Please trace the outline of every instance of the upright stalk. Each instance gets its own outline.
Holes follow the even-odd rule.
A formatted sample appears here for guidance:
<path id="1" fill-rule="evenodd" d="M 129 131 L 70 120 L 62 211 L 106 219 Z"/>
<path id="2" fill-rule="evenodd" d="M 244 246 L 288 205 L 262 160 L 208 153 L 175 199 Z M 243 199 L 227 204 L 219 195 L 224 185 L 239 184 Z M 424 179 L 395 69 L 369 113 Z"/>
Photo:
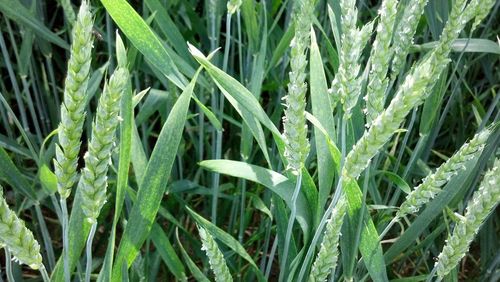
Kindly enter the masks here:
<path id="1" fill-rule="evenodd" d="M 69 225 L 67 205 L 66 198 L 64 198 L 60 197 L 60 201 L 62 216 L 62 221 L 63 243 L 63 257 L 64 275 L 64 279 L 66 282 L 71 280 L 70 279 L 69 252 L 69 231 L 68 229 Z"/>
<path id="2" fill-rule="evenodd" d="M 96 229 L 97 225 L 97 222 L 96 222 L 92 224 L 89 235 L 87 239 L 86 246 L 86 267 L 85 278 L 85 282 L 90 282 L 90 278 L 92 269 L 92 244 Z"/>
<path id="3" fill-rule="evenodd" d="M 296 217 L 297 210 L 296 205 L 297 199 L 301 188 L 302 174 L 300 171 L 297 177 L 296 184 L 292 197 L 292 201 L 291 212 L 288 223 L 287 228 L 284 244 L 283 254 L 280 265 L 280 276 L 279 281 L 283 281 L 285 278 L 287 272 L 288 274 L 288 269 L 286 269 L 287 265 L 289 246 L 291 239 L 292 232 L 294 224 Z"/>
<path id="4" fill-rule="evenodd" d="M 231 18 L 232 14 L 228 11 L 226 18 L 226 38 L 224 52 L 222 71 L 227 72 L 227 67 L 230 48 L 231 34 Z M 217 209 L 219 193 L 220 177 L 220 173 L 214 173 L 213 177 L 212 186 L 213 190 L 212 207 L 212 220 L 214 224 L 216 223 Z M 222 152 L 222 140 L 223 130 L 216 131 L 216 140 L 215 159 L 220 159 Z M 220 95 L 218 108 L 219 114 L 219 120 L 223 121 L 224 104 L 225 100 L 224 95 Z"/>

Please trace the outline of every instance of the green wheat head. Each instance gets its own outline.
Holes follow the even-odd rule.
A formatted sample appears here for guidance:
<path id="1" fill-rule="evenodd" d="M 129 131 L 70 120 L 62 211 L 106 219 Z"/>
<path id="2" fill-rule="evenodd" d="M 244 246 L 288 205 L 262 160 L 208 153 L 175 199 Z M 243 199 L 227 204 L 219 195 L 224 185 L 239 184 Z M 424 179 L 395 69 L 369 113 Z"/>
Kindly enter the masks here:
<path id="1" fill-rule="evenodd" d="M 377 28 L 377 35 L 372 48 L 370 57 L 371 69 L 369 77 L 369 81 L 365 98 L 366 103 L 367 126 L 384 110 L 385 94 L 388 84 L 387 72 L 389 65 L 388 63 L 392 56 L 393 50 L 390 46 L 392 39 L 393 31 L 396 17 L 398 0 L 384 0 L 378 14 L 380 18 Z"/>
<path id="2" fill-rule="evenodd" d="M 15 259 L 21 263 L 26 265 L 35 270 L 42 268 L 42 257 L 40 253 L 40 247 L 38 243 L 35 239 L 32 233 L 25 225 L 24 221 L 18 218 L 16 214 L 9 208 L 6 201 L 3 196 L 3 189 L 0 185 L 0 245 L 4 245 L 13 255 Z"/>
<path id="3" fill-rule="evenodd" d="M 85 106 L 87 97 L 86 93 L 90 68 L 93 39 L 92 30 L 93 20 L 87 1 L 82 1 L 76 22 L 73 29 L 73 42 L 71 46 L 71 55 L 68 64 L 68 73 L 65 81 L 64 96 L 64 101 L 61 107 L 61 120 L 58 133 L 59 143 L 56 147 L 56 158 L 54 162 L 58 191 L 62 199 L 67 198 L 71 193 L 71 189 L 78 178 L 76 173 L 83 124 L 85 117 Z"/>
<path id="4" fill-rule="evenodd" d="M 341 228 L 343 223 L 343 219 L 345 215 L 347 206 L 345 197 L 342 197 L 338 202 L 331 215 L 327 223 L 320 249 L 313 264 L 308 280 L 310 282 L 321 282 L 325 281 L 332 270 L 335 270 L 339 254 L 338 246 L 339 242 Z"/>
<path id="5" fill-rule="evenodd" d="M 395 96 L 386 110 L 381 113 L 372 123 L 371 127 L 357 142 L 347 156 L 343 170 L 343 175 L 347 178 L 357 179 L 363 170 L 368 166 L 369 162 L 379 151 L 382 147 L 399 127 L 401 123 L 412 108 L 420 105 L 426 99 L 441 73 L 446 67 L 450 60 L 448 57 L 451 50 L 451 46 L 453 42 L 464 28 L 466 23 L 475 17 L 476 7 L 471 3 L 464 11 L 465 1 L 460 0 L 455 2 L 446 24 L 440 38 L 437 48 L 432 51 L 425 59 L 418 64 L 413 66 L 403 83 L 398 90 Z"/>
<path id="6" fill-rule="evenodd" d="M 289 73 L 290 81 L 288 85 L 288 94 L 285 98 L 286 104 L 283 120 L 285 147 L 285 157 L 288 163 L 288 169 L 292 172 L 296 174 L 300 171 L 306 159 L 309 152 L 310 146 L 307 136 L 307 126 L 305 114 L 307 85 L 305 81 L 306 80 L 307 58 L 306 53 L 310 40 L 310 28 L 312 21 L 315 0 L 300 0 L 295 3 L 294 11 L 295 27 L 295 35 L 291 44 L 291 53 L 290 64 L 291 70 Z"/>
<path id="7" fill-rule="evenodd" d="M 91 223 L 95 223 L 100 211 L 106 200 L 107 173 L 115 140 L 115 133 L 119 119 L 120 99 L 128 80 L 128 71 L 123 68 L 117 68 L 105 86 L 97 108 L 96 118 L 93 124 L 92 133 L 88 151 L 85 156 L 85 167 L 82 172 L 81 182 L 82 200 L 82 208 L 87 218 Z"/>
<path id="8" fill-rule="evenodd" d="M 199 233 L 202 243 L 202 249 L 206 252 L 211 268 L 214 273 L 215 279 L 218 282 L 229 282 L 233 280 L 223 255 L 213 237 L 202 227 L 198 226 Z"/>
<path id="9" fill-rule="evenodd" d="M 351 112 L 357 103 L 361 90 L 361 80 L 358 76 L 360 71 L 361 66 L 359 61 L 363 50 L 370 37 L 373 27 L 373 22 L 368 23 L 359 30 L 356 26 L 358 12 L 355 5 L 357 1 L 349 0 L 342 0 L 340 4 L 342 16 L 342 28 L 343 32 L 341 42 L 341 48 L 339 52 L 339 69 L 332 86 L 331 93 L 335 95 L 332 90 L 338 88 L 340 99 L 343 105 L 345 119 L 351 118 Z"/>
<path id="10" fill-rule="evenodd" d="M 428 175 L 421 184 L 416 187 L 407 197 L 401 206 L 396 216 L 400 218 L 407 214 L 417 212 L 419 208 L 433 198 L 450 179 L 465 167 L 465 163 L 477 156 L 482 152 L 486 142 L 491 133 L 491 130 L 486 129 L 475 135 L 473 139 L 468 143 L 464 144 L 461 148 L 432 174 Z"/>
<path id="11" fill-rule="evenodd" d="M 438 257 L 435 267 L 439 278 L 442 278 L 450 272 L 460 261 L 466 254 L 471 243 L 478 232 L 482 224 L 491 212 L 500 201 L 500 159 L 496 158 L 492 168 L 486 173 L 478 191 L 475 192 L 472 199 L 468 204 L 464 217 L 455 227 L 452 234 L 448 239 L 442 251 Z"/>
<path id="12" fill-rule="evenodd" d="M 408 3 L 404 10 L 403 15 L 395 31 L 393 47 L 394 57 L 392 61 L 392 70 L 391 74 L 392 78 L 396 77 L 402 70 L 411 46 L 413 42 L 413 38 L 417 29 L 419 21 L 423 13 L 428 0 L 416 0 L 414 1 L 408 1 Z"/>

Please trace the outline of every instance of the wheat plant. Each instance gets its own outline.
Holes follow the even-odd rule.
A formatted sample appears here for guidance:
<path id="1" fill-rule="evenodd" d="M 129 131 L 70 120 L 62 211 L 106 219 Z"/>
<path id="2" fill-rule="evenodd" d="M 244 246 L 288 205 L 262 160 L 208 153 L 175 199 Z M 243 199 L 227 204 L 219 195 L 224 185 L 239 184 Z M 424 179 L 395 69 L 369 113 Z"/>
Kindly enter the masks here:
<path id="1" fill-rule="evenodd" d="M 208 1 L 119 0 L 83 1 L 0 0 L 0 184 L 4 187 L 0 204 L 0 246 L 5 249 L 0 281 L 188 281 L 436 281 L 498 281 L 498 181 L 500 121 L 498 18 L 499 1 L 487 0 L 377 0 Z"/>

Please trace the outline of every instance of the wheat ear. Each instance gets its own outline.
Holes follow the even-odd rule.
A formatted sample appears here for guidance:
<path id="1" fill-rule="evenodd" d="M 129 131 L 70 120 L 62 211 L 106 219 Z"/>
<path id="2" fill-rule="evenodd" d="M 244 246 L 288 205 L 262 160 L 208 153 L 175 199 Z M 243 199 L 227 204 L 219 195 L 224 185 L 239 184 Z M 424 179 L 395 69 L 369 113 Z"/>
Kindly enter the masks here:
<path id="1" fill-rule="evenodd" d="M 482 20 L 486 18 L 496 1 L 497 0 L 473 0 L 470 5 L 476 6 L 476 10 L 474 12 L 475 16 L 473 25 L 472 26 L 472 30 L 474 31 L 479 25 Z"/>
<path id="2" fill-rule="evenodd" d="M 12 254 L 15 260 L 19 261 L 20 263 L 28 265 L 32 269 L 37 270 L 43 267 L 39 244 L 35 239 L 32 233 L 25 225 L 24 221 L 18 218 L 16 214 L 9 208 L 7 203 L 3 196 L 3 189 L 0 185 L 0 245 L 4 245 Z"/>
<path id="3" fill-rule="evenodd" d="M 461 170 L 465 167 L 466 162 L 479 155 L 482 151 L 488 138 L 492 130 L 486 129 L 475 135 L 469 142 L 465 144 L 451 157 L 433 173 L 428 175 L 421 184 L 416 187 L 406 198 L 396 215 L 396 217 L 400 218 L 410 213 L 414 213 L 418 211 L 420 207 L 426 203 L 435 196 L 448 181 Z"/>
<path id="4" fill-rule="evenodd" d="M 439 255 L 435 267 L 439 279 L 441 279 L 451 271 L 467 253 L 470 244 L 478 232 L 482 224 L 491 212 L 500 201 L 500 159 L 496 158 L 493 167 L 486 173 L 478 191 L 475 192 L 472 199 L 468 203 L 464 218 L 456 224 L 452 234 L 448 239 L 442 251 Z"/>
<path id="5" fill-rule="evenodd" d="M 357 179 L 363 170 L 367 167 L 369 162 L 390 138 L 399 126 L 411 109 L 422 104 L 444 69 L 445 69 L 450 60 L 448 57 L 451 50 L 451 45 L 463 29 L 466 23 L 475 17 L 476 8 L 474 5 L 470 5 L 465 9 L 466 0 L 458 0 L 454 4 L 437 46 L 428 57 L 412 68 L 394 97 L 387 109 L 382 112 L 373 122 L 369 129 L 357 142 L 347 156 L 343 170 L 343 175 L 355 179 Z"/>
<path id="6" fill-rule="evenodd" d="M 307 136 L 307 126 L 305 114 L 307 85 L 305 81 L 307 71 L 307 59 L 306 52 L 309 45 L 310 28 L 312 20 L 315 0 L 299 0 L 294 5 L 295 34 L 291 44 L 290 66 L 291 70 L 289 74 L 290 81 L 288 85 L 288 93 L 285 98 L 286 104 L 283 120 L 285 147 L 284 155 L 288 163 L 287 167 L 293 174 L 298 174 L 303 166 L 309 152 L 310 145 Z"/>
<path id="7" fill-rule="evenodd" d="M 66 199 L 71 193 L 71 189 L 77 180 L 77 175 L 76 171 L 81 142 L 80 141 L 83 123 L 85 118 L 86 93 L 91 60 L 91 55 L 93 43 L 93 37 L 92 33 L 93 21 L 87 1 L 82 1 L 76 22 L 74 26 L 72 35 L 73 39 L 68 66 L 68 73 L 65 81 L 64 96 L 64 101 L 61 107 L 61 121 L 58 134 L 59 143 L 56 147 L 55 172 L 57 179 L 57 187 L 61 198 Z"/>
<path id="8" fill-rule="evenodd" d="M 356 26 L 358 13 L 355 0 L 342 0 L 340 3 L 342 18 L 342 27 L 341 48 L 339 54 L 339 69 L 334 82 L 332 82 L 332 90 L 330 91 L 333 95 L 333 86 L 338 87 L 340 99 L 343 105 L 345 119 L 351 118 L 351 112 L 357 103 L 361 90 L 361 81 L 358 77 L 360 70 L 360 61 L 361 54 L 371 34 L 373 27 L 373 21 L 367 24 L 359 30 Z"/>
<path id="9" fill-rule="evenodd" d="M 413 1 L 408 1 L 408 3 L 404 10 L 403 15 L 395 31 L 393 46 L 394 57 L 392 61 L 391 74 L 392 78 L 396 77 L 402 70 L 411 46 L 413 42 L 413 38 L 417 29 L 418 23 L 423 13 L 428 0 L 417 0 Z"/>
<path id="10" fill-rule="evenodd" d="M 199 226 L 198 227 L 199 234 L 202 242 L 202 248 L 206 253 L 209 259 L 209 263 L 211 268 L 214 273 L 216 282 L 228 282 L 233 281 L 232 277 L 228 268 L 225 261 L 224 257 L 217 244 L 209 232 L 207 232 L 203 227 Z"/>
<path id="11" fill-rule="evenodd" d="M 372 48 L 370 57 L 371 69 L 369 76 L 369 81 L 365 98 L 366 104 L 367 126 L 384 110 L 385 94 L 388 85 L 387 72 L 389 64 L 388 63 L 392 56 L 392 49 L 390 47 L 396 17 L 398 0 L 384 0 L 380 9 L 379 10 L 379 15 L 380 19 L 377 28 L 377 35 Z"/>
<path id="12" fill-rule="evenodd" d="M 88 148 L 88 152 L 84 155 L 85 163 L 85 167 L 82 172 L 81 184 L 82 198 L 82 209 L 89 222 L 95 223 L 100 211 L 106 200 L 107 174 L 108 167 L 111 159 L 111 153 L 114 146 L 115 134 L 119 119 L 119 111 L 120 99 L 123 91 L 128 80 L 128 71 L 123 68 L 117 68 L 105 86 L 97 108 L 96 117 L 93 124 L 92 135 Z"/>
<path id="13" fill-rule="evenodd" d="M 336 207 L 333 210 L 327 223 L 320 249 L 313 264 L 308 280 L 310 282 L 322 282 L 326 280 L 331 271 L 335 269 L 337 263 L 339 252 L 338 247 L 341 229 L 346 211 L 346 206 L 345 197 L 341 197 L 337 203 Z"/>

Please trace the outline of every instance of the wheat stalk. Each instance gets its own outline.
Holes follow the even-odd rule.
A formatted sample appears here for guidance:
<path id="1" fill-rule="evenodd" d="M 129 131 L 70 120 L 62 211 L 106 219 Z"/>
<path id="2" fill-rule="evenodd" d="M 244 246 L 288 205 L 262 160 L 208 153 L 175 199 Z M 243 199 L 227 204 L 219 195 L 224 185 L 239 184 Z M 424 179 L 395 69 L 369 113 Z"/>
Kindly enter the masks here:
<path id="1" fill-rule="evenodd" d="M 464 217 L 455 227 L 452 234 L 448 239 L 442 251 L 439 255 L 435 267 L 439 279 L 441 279 L 451 271 L 467 253 L 470 244 L 478 232 L 482 224 L 491 212 L 500 201 L 500 159 L 496 158 L 493 167 L 486 173 L 478 191 L 474 193 L 473 197 L 469 202 Z"/>

